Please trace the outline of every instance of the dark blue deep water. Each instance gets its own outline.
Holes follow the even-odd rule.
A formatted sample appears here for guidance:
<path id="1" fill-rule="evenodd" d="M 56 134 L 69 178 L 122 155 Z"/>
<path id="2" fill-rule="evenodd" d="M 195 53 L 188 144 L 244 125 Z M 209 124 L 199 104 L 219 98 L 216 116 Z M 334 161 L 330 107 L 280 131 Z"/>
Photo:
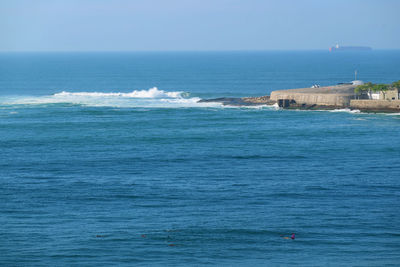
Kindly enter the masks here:
<path id="1" fill-rule="evenodd" d="M 308 87 L 315 83 L 327 85 L 354 80 L 354 69 L 358 70 L 358 78 L 367 81 L 387 83 L 400 79 L 400 51 L 377 51 L 358 53 L 314 52 L 82 53 L 0 53 L 0 266 L 144 265 L 177 266 L 209 265 L 244 266 L 305 265 L 375 266 L 400 265 L 400 114 L 369 114 L 346 111 L 310 111 L 280 110 L 273 107 L 245 108 L 222 107 L 217 104 L 198 104 L 197 100 L 211 97 L 264 95 L 275 89 Z M 293 232 L 296 240 L 287 239 Z"/>

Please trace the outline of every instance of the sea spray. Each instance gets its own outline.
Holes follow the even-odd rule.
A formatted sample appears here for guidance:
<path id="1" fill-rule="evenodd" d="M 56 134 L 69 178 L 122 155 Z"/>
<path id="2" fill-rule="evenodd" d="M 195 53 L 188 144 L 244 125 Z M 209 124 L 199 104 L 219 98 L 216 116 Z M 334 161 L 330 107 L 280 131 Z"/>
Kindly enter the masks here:
<path id="1" fill-rule="evenodd" d="M 184 92 L 180 91 L 172 92 L 166 92 L 163 90 L 159 90 L 156 86 L 147 90 L 135 90 L 129 93 L 115 92 L 108 93 L 102 92 L 69 92 L 63 91 L 59 93 L 54 94 L 54 97 L 63 97 L 75 96 L 98 97 L 115 97 L 138 98 L 182 98 Z"/>
<path id="2" fill-rule="evenodd" d="M 198 101 L 202 99 L 198 97 L 190 97 L 189 93 L 181 91 L 176 91 L 168 92 L 154 87 L 147 90 L 136 90 L 127 93 L 121 92 L 72 92 L 64 91 L 52 95 L 36 96 L 3 97 L 0 101 L 0 105 L 27 105 L 60 104 L 70 104 L 87 106 L 122 107 L 132 108 L 137 107 L 171 108 L 190 107 L 217 107 L 222 105 L 215 103 L 198 103 Z"/>

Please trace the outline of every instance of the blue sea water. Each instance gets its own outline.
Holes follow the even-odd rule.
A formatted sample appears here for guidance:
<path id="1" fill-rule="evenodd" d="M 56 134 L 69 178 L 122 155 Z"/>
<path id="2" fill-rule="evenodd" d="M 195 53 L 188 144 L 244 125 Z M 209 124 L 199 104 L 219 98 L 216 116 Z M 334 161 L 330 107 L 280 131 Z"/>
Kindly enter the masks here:
<path id="1" fill-rule="evenodd" d="M 358 78 L 367 81 L 389 83 L 400 79 L 400 51 L 382 51 L 330 53 L 323 51 L 302 52 L 201 52 L 93 53 L 0 53 L 0 266 L 146 265 L 191 266 L 197 265 L 252 266 L 301 265 L 310 266 L 375 266 L 400 265 L 400 114 L 369 114 L 345 110 L 327 111 L 282 110 L 268 106 L 253 108 L 222 107 L 218 104 L 198 104 L 199 99 L 225 96 L 234 97 L 264 95 L 276 89 L 308 87 L 314 84 L 327 85 L 354 80 L 354 69 L 358 70 Z M 293 232 L 296 240 L 287 239 Z"/>

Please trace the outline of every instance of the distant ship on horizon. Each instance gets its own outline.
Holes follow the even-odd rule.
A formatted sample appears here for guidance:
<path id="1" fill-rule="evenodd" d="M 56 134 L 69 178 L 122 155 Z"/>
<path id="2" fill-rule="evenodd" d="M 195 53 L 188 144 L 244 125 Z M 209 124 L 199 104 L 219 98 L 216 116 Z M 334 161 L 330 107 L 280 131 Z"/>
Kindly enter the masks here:
<path id="1" fill-rule="evenodd" d="M 336 46 L 333 46 L 329 48 L 330 53 L 331 52 L 338 51 L 368 51 L 373 49 L 371 47 L 361 46 L 339 46 L 339 44 L 336 44 Z"/>

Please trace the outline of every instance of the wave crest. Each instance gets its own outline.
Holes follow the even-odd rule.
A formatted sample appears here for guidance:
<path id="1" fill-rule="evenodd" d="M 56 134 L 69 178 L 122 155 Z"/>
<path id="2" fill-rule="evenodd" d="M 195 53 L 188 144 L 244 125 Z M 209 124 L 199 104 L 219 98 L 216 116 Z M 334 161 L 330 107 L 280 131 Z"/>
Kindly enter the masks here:
<path id="1" fill-rule="evenodd" d="M 354 113 L 361 113 L 361 111 L 357 109 L 341 108 L 343 109 L 338 109 L 330 110 L 330 112 L 339 112 Z"/>
<path id="2" fill-rule="evenodd" d="M 123 107 L 131 108 L 140 107 L 170 108 L 189 107 L 211 107 L 222 106 L 218 103 L 197 103 L 202 98 L 194 97 L 190 97 L 190 94 L 182 91 L 176 91 L 168 92 L 154 87 L 147 90 L 136 90 L 127 93 L 119 92 L 72 92 L 64 91 L 52 95 L 33 97 L 22 96 L 14 97 L 8 97 L 4 99 L 1 99 L 0 104 L 7 105 L 32 105 L 55 104 L 62 104 L 60 103 L 88 106 Z"/>
<path id="3" fill-rule="evenodd" d="M 111 92 L 112 93 L 96 92 L 69 92 L 63 91 L 59 93 L 54 94 L 54 97 L 61 97 L 76 96 L 99 97 L 115 97 L 138 98 L 180 98 L 185 93 L 180 91 L 174 92 L 166 92 L 163 90 L 159 90 L 156 86 L 147 90 L 135 90 L 129 93 L 123 93 L 119 92 L 115 93 Z"/>

